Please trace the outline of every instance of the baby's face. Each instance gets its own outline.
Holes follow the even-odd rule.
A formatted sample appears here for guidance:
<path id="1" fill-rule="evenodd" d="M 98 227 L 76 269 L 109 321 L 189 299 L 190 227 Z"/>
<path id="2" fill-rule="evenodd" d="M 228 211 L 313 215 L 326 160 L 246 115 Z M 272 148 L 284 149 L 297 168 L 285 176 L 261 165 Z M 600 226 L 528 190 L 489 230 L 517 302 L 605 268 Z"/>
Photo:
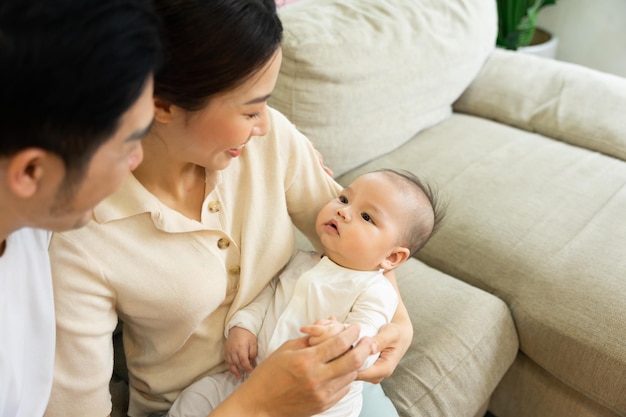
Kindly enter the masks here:
<path id="1" fill-rule="evenodd" d="M 397 248 L 406 216 L 407 199 L 387 175 L 379 172 L 372 172 L 359 177 L 341 192 L 338 198 L 334 199 L 322 208 L 317 216 L 316 231 L 325 249 L 326 255 L 336 263 L 347 268 L 362 270 L 374 270 L 380 268 L 383 260 Z"/>

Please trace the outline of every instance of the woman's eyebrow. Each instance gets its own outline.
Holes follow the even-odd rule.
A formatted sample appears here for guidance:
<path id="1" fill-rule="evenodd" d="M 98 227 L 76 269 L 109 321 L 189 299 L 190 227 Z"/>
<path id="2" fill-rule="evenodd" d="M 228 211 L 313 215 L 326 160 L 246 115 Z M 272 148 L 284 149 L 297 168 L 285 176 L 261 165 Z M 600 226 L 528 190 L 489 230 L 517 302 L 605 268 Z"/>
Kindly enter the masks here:
<path id="1" fill-rule="evenodd" d="M 271 94 L 267 94 L 267 95 L 260 97 L 255 98 L 243 104 L 245 105 L 256 104 L 261 103 L 266 101 L 270 98 Z"/>

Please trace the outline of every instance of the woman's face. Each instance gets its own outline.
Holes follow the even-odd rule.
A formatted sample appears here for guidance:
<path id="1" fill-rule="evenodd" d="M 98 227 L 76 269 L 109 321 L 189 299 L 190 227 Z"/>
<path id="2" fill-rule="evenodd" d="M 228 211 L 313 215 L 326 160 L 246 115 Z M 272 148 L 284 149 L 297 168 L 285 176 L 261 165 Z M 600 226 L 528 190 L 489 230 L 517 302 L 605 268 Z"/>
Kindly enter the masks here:
<path id="1" fill-rule="evenodd" d="M 269 128 L 267 101 L 275 86 L 281 63 L 282 55 L 280 47 L 269 61 L 246 82 L 234 90 L 215 95 L 210 100 L 206 107 L 196 112 L 187 112 L 174 122 L 178 138 L 177 144 L 181 146 L 182 158 L 212 171 L 225 169 L 231 161 L 245 151 L 245 146 L 253 136 L 263 136 L 268 132 Z"/>

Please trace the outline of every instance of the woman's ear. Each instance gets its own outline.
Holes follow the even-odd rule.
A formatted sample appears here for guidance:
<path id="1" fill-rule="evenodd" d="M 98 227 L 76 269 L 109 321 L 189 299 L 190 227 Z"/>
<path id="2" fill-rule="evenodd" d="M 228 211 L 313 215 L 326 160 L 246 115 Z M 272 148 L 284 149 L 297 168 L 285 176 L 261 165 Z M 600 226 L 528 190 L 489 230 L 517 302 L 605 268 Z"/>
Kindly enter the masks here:
<path id="1" fill-rule="evenodd" d="M 395 268 L 401 264 L 409 258 L 410 252 L 408 248 L 400 247 L 396 247 L 381 263 L 381 267 L 386 270 L 391 270 Z"/>
<path id="2" fill-rule="evenodd" d="M 29 198 L 36 194 L 45 172 L 45 159 L 49 157 L 47 152 L 40 148 L 28 148 L 18 152 L 10 157 L 7 169 L 7 186 L 17 197 L 25 199 Z"/>
<path id="3" fill-rule="evenodd" d="M 174 106 L 170 102 L 158 97 L 153 98 L 155 110 L 155 118 L 158 122 L 163 123 L 169 123 L 173 120 L 173 116 Z"/>

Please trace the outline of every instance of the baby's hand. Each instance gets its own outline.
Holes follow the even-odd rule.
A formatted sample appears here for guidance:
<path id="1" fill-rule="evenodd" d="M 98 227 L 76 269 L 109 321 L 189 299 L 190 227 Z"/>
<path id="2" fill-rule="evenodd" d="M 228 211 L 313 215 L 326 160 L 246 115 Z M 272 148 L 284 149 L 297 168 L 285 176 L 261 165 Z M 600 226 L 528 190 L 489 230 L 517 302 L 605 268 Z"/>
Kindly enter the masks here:
<path id="1" fill-rule="evenodd" d="M 345 329 L 344 324 L 340 323 L 334 316 L 330 316 L 327 320 L 318 320 L 312 324 L 301 327 L 300 331 L 309 335 L 308 343 L 311 347 L 319 344 L 331 337 L 339 333 Z"/>
<path id="2" fill-rule="evenodd" d="M 257 354 L 257 340 L 255 335 L 246 329 L 239 327 L 234 327 L 230 329 L 228 337 L 224 343 L 225 361 L 229 365 L 229 370 L 233 375 L 239 379 L 242 377 L 242 372 L 247 373 L 251 373 L 253 369 L 252 363 Z"/>

